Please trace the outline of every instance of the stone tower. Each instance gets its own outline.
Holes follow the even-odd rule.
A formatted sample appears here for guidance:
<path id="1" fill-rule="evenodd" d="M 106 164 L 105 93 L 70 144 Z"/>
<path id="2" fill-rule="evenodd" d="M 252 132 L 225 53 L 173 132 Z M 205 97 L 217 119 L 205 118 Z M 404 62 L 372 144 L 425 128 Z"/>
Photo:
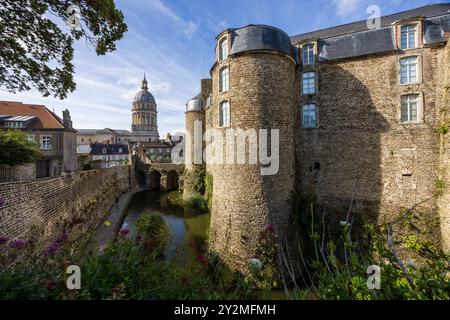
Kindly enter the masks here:
<path id="1" fill-rule="evenodd" d="M 157 141 L 159 137 L 157 122 L 157 105 L 153 96 L 148 90 L 148 83 L 144 74 L 144 78 L 142 81 L 141 89 L 135 96 L 132 103 L 132 134 L 133 140 L 140 141 Z"/>
<path id="2" fill-rule="evenodd" d="M 201 92 L 196 96 L 187 102 L 185 115 L 186 127 L 186 162 L 184 176 L 183 199 L 188 200 L 196 195 L 195 187 L 198 171 L 204 169 L 204 165 L 202 162 L 202 150 L 195 156 L 194 151 L 195 147 L 194 142 L 194 138 L 196 133 L 203 133 L 205 130 L 205 109 L 207 106 L 207 102 L 212 90 L 212 79 L 201 79 Z M 199 137 L 196 142 L 201 148 L 203 145 L 202 138 Z M 197 132 L 194 127 L 197 126 Z"/>
<path id="3" fill-rule="evenodd" d="M 289 36 L 285 32 L 273 27 L 262 25 L 250 25 L 243 28 L 223 31 L 217 38 L 216 61 L 211 70 L 212 80 L 212 103 L 206 109 L 206 129 L 216 129 L 225 136 L 227 129 L 256 130 L 258 143 L 262 142 L 258 136 L 259 130 L 266 129 L 268 145 L 264 146 L 271 152 L 271 134 L 273 129 L 279 129 L 279 170 L 274 175 L 262 175 L 261 168 L 267 166 L 262 164 L 259 154 L 257 164 L 251 163 L 247 152 L 245 164 L 233 164 L 219 164 L 207 165 L 207 170 L 213 177 L 213 195 L 212 206 L 210 250 L 232 267 L 244 271 L 248 266 L 248 260 L 254 256 L 259 234 L 269 225 L 274 225 L 282 238 L 286 234 L 291 210 L 290 198 L 294 189 L 295 149 L 294 128 L 295 124 L 296 78 L 296 63 Z M 224 157 L 231 153 L 224 146 Z M 235 144 L 234 149 L 235 156 L 237 150 Z"/>

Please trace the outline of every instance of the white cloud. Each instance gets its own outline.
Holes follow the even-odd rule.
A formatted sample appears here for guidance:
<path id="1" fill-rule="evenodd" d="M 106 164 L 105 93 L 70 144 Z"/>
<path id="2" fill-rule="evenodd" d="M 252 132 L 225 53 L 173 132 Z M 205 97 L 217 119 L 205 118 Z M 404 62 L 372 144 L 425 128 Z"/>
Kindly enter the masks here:
<path id="1" fill-rule="evenodd" d="M 335 7 L 336 11 L 336 15 L 339 16 L 344 17 L 350 15 L 355 12 L 358 8 L 359 4 L 360 4 L 364 1 L 358 0 L 333 0 L 333 3 Z"/>
<path id="2" fill-rule="evenodd" d="M 160 0 L 147 0 L 146 3 L 150 5 L 154 9 L 155 9 L 164 14 L 176 22 L 180 28 L 186 36 L 191 36 L 197 31 L 199 24 L 194 22 L 190 20 L 185 20 L 166 5 Z"/>
<path id="3" fill-rule="evenodd" d="M 187 27 L 184 32 L 185 35 L 190 36 L 194 34 L 197 30 L 198 28 L 198 24 L 197 24 L 192 21 L 188 21 L 187 23 Z"/>

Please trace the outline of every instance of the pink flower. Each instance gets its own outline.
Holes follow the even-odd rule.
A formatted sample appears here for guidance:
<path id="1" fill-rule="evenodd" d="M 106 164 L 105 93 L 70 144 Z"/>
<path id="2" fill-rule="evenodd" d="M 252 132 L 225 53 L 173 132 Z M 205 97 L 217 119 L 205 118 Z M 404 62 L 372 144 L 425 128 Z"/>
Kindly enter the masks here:
<path id="1" fill-rule="evenodd" d="M 197 256 L 196 259 L 198 262 L 204 265 L 207 265 L 207 259 L 203 256 Z"/>
<path id="2" fill-rule="evenodd" d="M 267 233 L 268 232 L 271 233 L 275 232 L 275 226 L 272 224 L 268 224 L 265 229 Z"/>
<path id="3" fill-rule="evenodd" d="M 127 229 L 123 229 L 119 231 L 119 236 L 123 237 L 127 237 L 128 233 L 129 235 L 129 230 Z"/>
<path id="4" fill-rule="evenodd" d="M 46 284 L 46 288 L 50 290 L 54 289 L 57 285 L 57 283 L 53 280 L 48 280 Z"/>

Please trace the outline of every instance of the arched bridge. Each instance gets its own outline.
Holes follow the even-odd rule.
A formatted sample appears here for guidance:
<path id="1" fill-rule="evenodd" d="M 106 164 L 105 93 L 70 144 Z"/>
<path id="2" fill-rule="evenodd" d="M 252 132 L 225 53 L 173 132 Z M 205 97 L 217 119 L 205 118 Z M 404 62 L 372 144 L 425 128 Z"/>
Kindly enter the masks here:
<path id="1" fill-rule="evenodd" d="M 135 157 L 134 166 L 136 173 L 136 175 L 139 186 L 148 188 L 152 190 L 156 190 L 169 191 L 178 189 L 180 185 L 180 178 L 182 175 L 184 168 L 184 164 L 162 163 L 157 162 L 153 163 L 145 159 L 142 162 L 141 157 Z"/>

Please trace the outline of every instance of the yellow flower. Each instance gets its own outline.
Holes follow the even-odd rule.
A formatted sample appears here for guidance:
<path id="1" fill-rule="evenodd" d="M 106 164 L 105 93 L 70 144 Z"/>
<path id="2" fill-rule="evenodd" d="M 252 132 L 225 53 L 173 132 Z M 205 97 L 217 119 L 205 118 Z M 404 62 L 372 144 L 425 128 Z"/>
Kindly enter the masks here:
<path id="1" fill-rule="evenodd" d="M 107 219 L 104 223 L 104 227 L 109 227 L 111 224 Z"/>

